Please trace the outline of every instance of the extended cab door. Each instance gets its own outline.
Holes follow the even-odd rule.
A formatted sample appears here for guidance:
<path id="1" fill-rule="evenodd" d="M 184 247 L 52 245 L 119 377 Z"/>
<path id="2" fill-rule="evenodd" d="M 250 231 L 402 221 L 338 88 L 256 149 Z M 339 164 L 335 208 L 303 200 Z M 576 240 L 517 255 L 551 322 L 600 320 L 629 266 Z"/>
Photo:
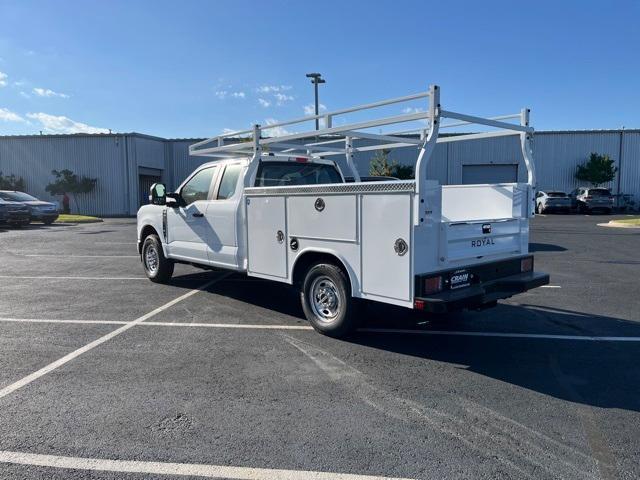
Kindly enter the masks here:
<path id="1" fill-rule="evenodd" d="M 211 200 L 208 204 L 205 214 L 207 229 L 209 233 L 207 253 L 209 262 L 219 266 L 234 269 L 239 267 L 238 249 L 239 223 L 242 219 L 239 209 L 243 191 L 241 179 L 246 168 L 244 164 L 240 163 L 229 163 L 220 167 L 219 178 Z"/>
<path id="2" fill-rule="evenodd" d="M 218 167 L 212 166 L 197 171 L 182 187 L 179 192 L 186 205 L 175 207 L 167 207 L 167 227 L 168 251 L 170 256 L 199 263 L 208 263 L 207 242 L 210 235 L 209 227 L 206 220 L 205 215 L 211 194 Z"/>

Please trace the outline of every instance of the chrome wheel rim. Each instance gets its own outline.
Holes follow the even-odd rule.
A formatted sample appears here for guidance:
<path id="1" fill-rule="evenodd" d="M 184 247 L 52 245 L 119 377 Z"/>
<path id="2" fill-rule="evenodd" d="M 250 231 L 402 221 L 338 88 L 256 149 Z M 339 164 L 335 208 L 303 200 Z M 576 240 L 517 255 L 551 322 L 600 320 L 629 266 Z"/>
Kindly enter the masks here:
<path id="1" fill-rule="evenodd" d="M 320 321 L 328 323 L 332 322 L 339 314 L 341 306 L 341 298 L 337 287 L 332 279 L 326 276 L 320 276 L 314 280 L 309 291 L 310 303 L 313 311 L 315 315 Z"/>
<path id="2" fill-rule="evenodd" d="M 159 267 L 159 257 L 158 252 L 154 244 L 150 244 L 146 246 L 144 253 L 144 258 L 145 266 L 147 270 L 151 275 L 155 275 Z"/>

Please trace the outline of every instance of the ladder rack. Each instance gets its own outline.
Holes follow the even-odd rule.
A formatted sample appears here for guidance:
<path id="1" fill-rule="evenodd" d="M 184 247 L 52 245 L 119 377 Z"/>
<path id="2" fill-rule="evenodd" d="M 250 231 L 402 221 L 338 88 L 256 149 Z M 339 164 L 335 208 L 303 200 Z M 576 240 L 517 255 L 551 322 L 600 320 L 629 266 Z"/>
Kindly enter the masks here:
<path id="1" fill-rule="evenodd" d="M 428 91 L 316 115 L 312 115 L 264 126 L 254 125 L 252 129 L 226 133 L 194 144 L 189 147 L 190 155 L 222 158 L 249 157 L 252 164 L 267 148 L 270 155 L 283 156 L 305 155 L 316 158 L 344 155 L 357 182 L 359 178 L 353 159 L 354 153 L 414 146 L 419 150 L 415 171 L 417 179 L 426 179 L 426 166 L 437 143 L 453 142 L 512 135 L 520 135 L 523 156 L 528 173 L 528 183 L 535 186 L 535 175 L 531 152 L 531 143 L 533 128 L 529 126 L 529 109 L 522 109 L 519 113 L 485 118 L 440 109 L 440 87 L 431 84 Z M 386 106 L 414 101 L 428 98 L 427 109 L 393 116 L 375 117 L 373 110 Z M 317 119 L 324 121 L 323 128 L 290 133 L 280 136 L 269 136 L 268 132 L 276 128 L 289 127 L 309 122 Z M 479 133 L 466 133 L 438 138 L 439 129 L 471 125 L 481 125 L 499 130 Z M 426 122 L 423 128 L 381 134 L 364 131 L 372 128 L 402 125 L 418 121 Z M 334 126 L 336 118 L 355 112 L 372 113 L 373 119 Z M 356 138 L 380 142 L 373 145 L 353 146 Z M 440 126 L 441 117 L 458 121 Z M 518 119 L 520 123 L 511 123 L 504 121 Z M 417 182 L 418 190 L 421 182 Z"/>

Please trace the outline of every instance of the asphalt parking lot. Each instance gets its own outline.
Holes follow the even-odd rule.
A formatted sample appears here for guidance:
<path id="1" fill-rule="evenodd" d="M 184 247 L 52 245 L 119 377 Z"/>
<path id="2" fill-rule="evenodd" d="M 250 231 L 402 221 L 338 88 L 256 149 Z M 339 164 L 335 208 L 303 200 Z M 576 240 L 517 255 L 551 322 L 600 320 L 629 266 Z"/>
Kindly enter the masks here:
<path id="1" fill-rule="evenodd" d="M 531 248 L 536 254 L 536 269 L 551 273 L 551 285 L 504 301 L 497 308 L 479 312 L 466 312 L 434 320 L 413 317 L 400 309 L 381 307 L 367 309 L 365 329 L 348 341 L 331 340 L 312 331 L 304 319 L 295 294 L 288 287 L 220 272 L 206 272 L 179 264 L 172 285 L 156 285 L 145 279 L 135 250 L 135 220 L 117 219 L 84 226 L 35 226 L 22 230 L 0 230 L 0 479 L 68 479 L 235 478 L 240 479 L 495 478 L 637 479 L 640 475 L 640 231 L 598 227 L 608 216 L 548 216 L 532 221 Z"/>

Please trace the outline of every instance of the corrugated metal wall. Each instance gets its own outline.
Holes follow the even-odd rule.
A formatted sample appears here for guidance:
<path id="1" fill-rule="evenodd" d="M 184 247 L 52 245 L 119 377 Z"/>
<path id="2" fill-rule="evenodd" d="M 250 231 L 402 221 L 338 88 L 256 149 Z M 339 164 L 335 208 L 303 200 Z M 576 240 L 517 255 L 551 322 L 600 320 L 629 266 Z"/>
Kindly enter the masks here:
<path id="1" fill-rule="evenodd" d="M 82 213 L 106 216 L 135 215 L 140 197 L 138 176 L 140 167 L 158 170 L 169 189 L 174 189 L 196 168 L 209 159 L 188 156 L 188 146 L 198 140 L 192 139 L 169 140 L 137 134 L 117 135 L 80 135 L 0 137 L 0 172 L 25 177 L 28 193 L 46 200 L 60 200 L 45 193 L 45 186 L 54 180 L 50 170 L 68 168 L 80 175 L 99 178 L 95 192 L 80 199 Z M 553 132 L 537 132 L 534 137 L 534 156 L 540 189 L 555 189 L 569 192 L 579 185 L 574 176 L 577 165 L 585 161 L 591 152 L 608 154 L 620 168 L 620 192 L 634 194 L 636 202 L 640 202 L 640 130 L 627 131 Z M 463 165 L 498 164 L 518 164 L 519 181 L 526 181 L 526 170 L 521 159 L 518 137 L 499 138 L 438 144 L 428 167 L 428 177 L 444 184 L 462 183 Z M 403 164 L 414 164 L 418 153 L 414 146 L 390 151 L 389 158 Z M 356 154 L 355 161 L 361 175 L 368 175 L 372 152 Z M 614 193 L 618 193 L 618 178 L 609 185 Z M 332 157 L 345 169 L 345 160 L 341 157 Z M 371 143 L 363 141 L 355 146 Z"/>
<path id="2" fill-rule="evenodd" d="M 0 169 L 5 175 L 14 174 L 25 179 L 28 193 L 44 200 L 61 202 L 61 197 L 51 197 L 45 190 L 45 186 L 54 180 L 51 170 L 69 169 L 79 175 L 98 179 L 95 191 L 80 197 L 80 209 L 87 214 L 102 215 L 122 215 L 127 213 L 127 169 L 125 161 L 125 137 L 120 135 L 108 135 L 94 136 L 74 135 L 63 136 L 0 137 Z M 76 210 L 72 199 L 72 209 Z"/>

